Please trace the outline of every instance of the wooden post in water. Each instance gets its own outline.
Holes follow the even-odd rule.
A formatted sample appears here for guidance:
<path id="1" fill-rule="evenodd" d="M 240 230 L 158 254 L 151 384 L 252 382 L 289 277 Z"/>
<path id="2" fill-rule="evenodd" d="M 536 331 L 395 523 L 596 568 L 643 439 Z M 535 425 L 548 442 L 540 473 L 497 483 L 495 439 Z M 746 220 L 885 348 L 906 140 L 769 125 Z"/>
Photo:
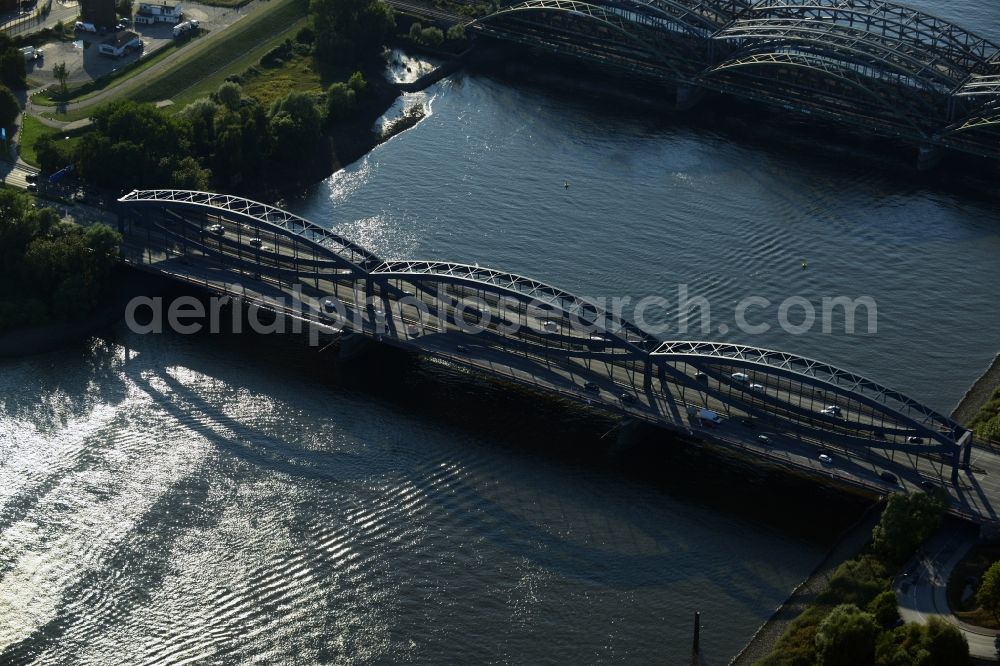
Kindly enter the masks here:
<path id="1" fill-rule="evenodd" d="M 692 651 L 692 657 L 691 662 L 692 666 L 698 666 L 700 659 L 699 660 L 700 652 L 700 612 L 696 611 L 694 615 L 694 629 Z"/>

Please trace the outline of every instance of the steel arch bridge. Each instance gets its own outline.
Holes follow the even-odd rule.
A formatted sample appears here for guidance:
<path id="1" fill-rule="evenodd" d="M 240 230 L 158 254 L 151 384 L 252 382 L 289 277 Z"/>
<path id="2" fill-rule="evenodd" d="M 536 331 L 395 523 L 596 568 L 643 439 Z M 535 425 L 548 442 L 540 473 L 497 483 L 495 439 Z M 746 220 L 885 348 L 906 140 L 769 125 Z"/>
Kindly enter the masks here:
<path id="1" fill-rule="evenodd" d="M 590 0 L 517 0 L 469 25 L 476 34 L 526 44 L 560 55 L 583 59 L 692 87 L 751 99 L 925 145 L 954 149 L 983 156 L 1000 157 L 1000 144 L 996 129 L 1000 119 L 1000 46 L 968 30 L 902 4 L 878 0 Z"/>
<path id="2" fill-rule="evenodd" d="M 495 269 L 443 261 L 387 260 L 335 233 L 275 207 L 228 195 L 176 190 L 133 191 L 120 199 L 120 228 L 126 239 L 125 259 L 136 267 L 198 284 L 216 292 L 237 295 L 236 283 L 255 285 L 249 300 L 269 307 L 292 292 L 313 304 L 292 314 L 317 323 L 330 322 L 324 307 L 337 303 L 342 329 L 417 352 L 444 357 L 470 368 L 667 427 L 714 436 L 694 413 L 705 407 L 738 421 L 755 422 L 803 442 L 813 442 L 864 457 L 906 455 L 937 461 L 955 477 L 972 439 L 959 424 L 905 395 L 852 372 L 787 352 L 714 342 L 662 340 L 598 303 L 535 279 Z"/>

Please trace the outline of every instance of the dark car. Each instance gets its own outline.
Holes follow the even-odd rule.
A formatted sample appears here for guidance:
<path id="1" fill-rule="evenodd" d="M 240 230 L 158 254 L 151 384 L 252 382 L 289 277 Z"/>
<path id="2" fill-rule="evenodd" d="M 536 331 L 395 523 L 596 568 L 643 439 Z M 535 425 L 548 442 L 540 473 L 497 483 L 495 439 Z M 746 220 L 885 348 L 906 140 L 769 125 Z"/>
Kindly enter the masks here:
<path id="1" fill-rule="evenodd" d="M 703 372 L 697 372 L 695 375 L 695 379 L 700 382 L 707 383 L 708 381 L 708 375 Z"/>
<path id="2" fill-rule="evenodd" d="M 591 381 L 587 381 L 584 385 L 585 389 L 592 392 L 599 393 L 601 388 L 595 383 Z"/>
<path id="3" fill-rule="evenodd" d="M 39 175 L 40 174 L 34 173 L 30 173 L 26 175 L 26 181 L 30 183 L 33 183 L 38 181 Z"/>
<path id="4" fill-rule="evenodd" d="M 629 393 L 622 393 L 619 397 L 622 403 L 632 404 L 636 402 L 636 398 L 633 394 Z"/>
<path id="5" fill-rule="evenodd" d="M 924 442 L 923 438 L 916 436 L 909 436 L 906 441 L 909 443 L 914 444 L 923 444 Z"/>
<path id="6" fill-rule="evenodd" d="M 895 474 L 888 471 L 882 471 L 879 475 L 882 480 L 895 485 L 898 483 L 898 479 Z"/>
<path id="7" fill-rule="evenodd" d="M 740 421 L 744 426 L 753 428 L 754 426 L 755 428 L 755 422 L 750 418 L 742 418 Z"/>
<path id="8" fill-rule="evenodd" d="M 469 348 L 464 345 L 458 345 L 455 350 L 461 353 L 468 353 L 468 349 Z"/>
<path id="9" fill-rule="evenodd" d="M 936 485 L 932 482 L 928 480 L 924 479 L 925 480 L 921 480 L 919 484 L 922 489 L 926 491 L 930 491 L 935 489 Z"/>

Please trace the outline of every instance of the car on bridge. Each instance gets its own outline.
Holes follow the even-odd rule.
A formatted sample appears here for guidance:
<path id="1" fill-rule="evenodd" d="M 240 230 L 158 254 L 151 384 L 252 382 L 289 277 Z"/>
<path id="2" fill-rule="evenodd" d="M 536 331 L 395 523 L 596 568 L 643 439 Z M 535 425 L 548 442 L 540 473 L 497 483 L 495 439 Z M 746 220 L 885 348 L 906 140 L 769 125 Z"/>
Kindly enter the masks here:
<path id="1" fill-rule="evenodd" d="M 633 394 L 629 393 L 621 393 L 619 396 L 620 401 L 624 403 L 630 404 L 634 404 L 636 402 L 636 398 Z"/>
<path id="2" fill-rule="evenodd" d="M 591 381 L 586 381 L 583 387 L 588 391 L 596 393 L 600 393 L 600 387 L 595 383 Z"/>
<path id="3" fill-rule="evenodd" d="M 766 446 L 771 446 L 771 440 L 769 436 L 762 434 L 756 437 L 757 442 Z"/>
<path id="4" fill-rule="evenodd" d="M 825 453 L 820 453 L 817 459 L 824 465 L 829 466 L 833 464 L 833 458 L 829 455 Z"/>
<path id="5" fill-rule="evenodd" d="M 739 383 L 749 383 L 750 377 L 745 373 L 740 372 L 736 372 L 731 374 L 730 376 L 733 381 Z"/>
<path id="6" fill-rule="evenodd" d="M 840 407 L 835 405 L 831 405 L 824 407 L 821 411 L 822 414 L 839 418 L 842 418 L 842 411 Z"/>
<path id="7" fill-rule="evenodd" d="M 898 483 L 898 479 L 895 474 L 888 471 L 882 471 L 879 475 L 880 478 L 888 483 L 895 485 Z"/>
<path id="8" fill-rule="evenodd" d="M 261 239 L 256 237 L 250 239 L 249 242 L 250 245 L 256 248 L 261 249 L 263 248 L 263 243 Z"/>
<path id="9" fill-rule="evenodd" d="M 225 232 L 225 227 L 221 224 L 214 224 L 210 226 L 209 225 L 208 230 L 212 233 L 218 235 L 223 235 Z"/>
<path id="10" fill-rule="evenodd" d="M 763 392 L 765 388 L 763 385 L 756 383 L 750 383 L 747 388 L 752 391 Z"/>

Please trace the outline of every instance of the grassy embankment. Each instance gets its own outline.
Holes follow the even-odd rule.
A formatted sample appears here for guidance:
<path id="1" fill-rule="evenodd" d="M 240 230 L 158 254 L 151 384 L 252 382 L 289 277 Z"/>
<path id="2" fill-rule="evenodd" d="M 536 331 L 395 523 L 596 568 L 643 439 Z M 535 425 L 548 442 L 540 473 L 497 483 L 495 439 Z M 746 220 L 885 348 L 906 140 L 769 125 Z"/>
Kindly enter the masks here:
<path id="1" fill-rule="evenodd" d="M 996 441 L 1000 442 L 1000 386 L 996 386 L 990 396 L 980 408 L 968 425 L 974 430 L 978 439 Z"/>
<path id="2" fill-rule="evenodd" d="M 182 62 L 146 79 L 140 84 L 121 96 L 141 102 L 155 102 L 169 99 L 174 102 L 173 109 L 178 110 L 188 103 L 215 90 L 229 75 L 242 72 L 259 60 L 262 55 L 285 39 L 294 35 L 306 22 L 307 4 L 302 0 L 274 0 L 229 27 L 217 39 L 201 38 L 186 49 Z M 60 120 L 71 121 L 89 117 L 93 111 L 93 107 L 51 116 Z M 113 95 L 108 101 L 118 98 Z"/>
<path id="3" fill-rule="evenodd" d="M 27 163 L 33 166 L 38 166 L 37 155 L 34 146 L 35 141 L 44 134 L 52 134 L 66 138 L 64 140 L 69 146 L 79 141 L 83 132 L 79 131 L 67 132 L 56 130 L 43 124 L 36 117 L 24 113 L 21 117 L 22 125 L 20 137 L 20 157 Z"/>

